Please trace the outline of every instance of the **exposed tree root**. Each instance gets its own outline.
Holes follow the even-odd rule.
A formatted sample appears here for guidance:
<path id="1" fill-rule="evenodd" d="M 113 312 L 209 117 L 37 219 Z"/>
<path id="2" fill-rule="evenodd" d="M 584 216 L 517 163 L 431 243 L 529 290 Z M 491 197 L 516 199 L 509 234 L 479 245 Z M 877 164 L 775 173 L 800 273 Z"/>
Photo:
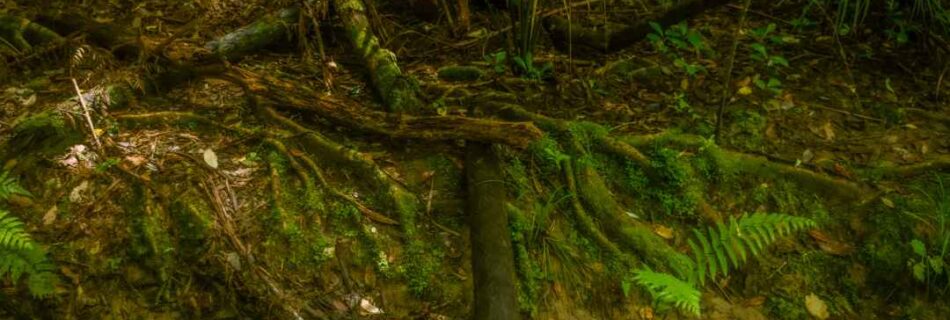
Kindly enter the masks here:
<path id="1" fill-rule="evenodd" d="M 0 48 L 16 50 L 20 53 L 27 53 L 33 51 L 35 46 L 61 42 L 66 40 L 57 33 L 39 24 L 23 18 L 3 15 L 0 15 L 0 41 L 5 42 Z"/>
<path id="2" fill-rule="evenodd" d="M 265 139 L 267 143 L 285 155 L 293 168 L 298 174 L 305 185 L 312 185 L 314 181 L 307 172 L 313 172 L 316 176 L 316 181 L 334 196 L 356 207 L 364 216 L 373 221 L 378 223 L 390 225 L 398 225 L 398 222 L 378 212 L 371 209 L 358 200 L 332 187 L 326 179 L 322 171 L 313 159 L 305 155 L 291 153 L 284 144 L 274 139 Z M 306 167 L 300 164 L 296 159 L 300 159 Z"/>
<path id="3" fill-rule="evenodd" d="M 294 33 L 291 32 L 298 22 L 300 11 L 294 7 L 281 10 L 277 14 L 267 15 L 248 25 L 207 43 L 204 47 L 215 55 L 224 59 L 233 61 L 282 41 L 289 41 Z"/>
<path id="4" fill-rule="evenodd" d="M 370 73 L 370 77 L 375 89 L 390 111 L 398 113 L 419 113 L 424 105 L 418 95 L 418 85 L 415 80 L 403 74 L 396 61 L 396 55 L 381 46 L 378 39 L 373 33 L 366 10 L 361 0 L 333 0 L 338 15 L 341 19 L 348 35 L 350 43 L 360 57 Z"/>
<path id="5" fill-rule="evenodd" d="M 126 113 L 112 114 L 113 118 L 121 122 L 132 122 L 152 124 L 163 124 L 175 122 L 196 122 L 238 134 L 244 135 L 250 137 L 256 137 L 260 134 L 251 130 L 235 126 L 228 126 L 191 112 L 171 111 L 157 111 L 159 112 L 141 113 Z"/>
<path id="6" fill-rule="evenodd" d="M 830 200 L 836 199 L 840 200 L 864 202 L 873 194 L 869 189 L 853 182 L 835 178 L 808 170 L 773 162 L 763 157 L 720 149 L 706 142 L 702 137 L 684 134 L 660 134 L 656 135 L 650 135 L 626 137 L 622 139 L 633 146 L 644 146 L 659 142 L 664 143 L 670 143 L 692 148 L 715 148 L 714 160 L 718 166 L 770 179 L 788 179 L 796 182 L 802 187 Z"/>
<path id="7" fill-rule="evenodd" d="M 474 118 L 451 116 L 419 117 L 392 114 L 367 109 L 352 101 L 343 102 L 335 98 L 311 91 L 292 83 L 269 77 L 258 76 L 246 71 L 241 71 L 240 81 L 246 83 L 251 92 L 270 99 L 279 107 L 311 112 L 334 123 L 371 133 L 380 134 L 399 139 L 415 139 L 441 141 L 450 140 L 463 140 L 505 144 L 522 148 L 541 137 L 541 132 L 530 123 L 516 123 Z"/>

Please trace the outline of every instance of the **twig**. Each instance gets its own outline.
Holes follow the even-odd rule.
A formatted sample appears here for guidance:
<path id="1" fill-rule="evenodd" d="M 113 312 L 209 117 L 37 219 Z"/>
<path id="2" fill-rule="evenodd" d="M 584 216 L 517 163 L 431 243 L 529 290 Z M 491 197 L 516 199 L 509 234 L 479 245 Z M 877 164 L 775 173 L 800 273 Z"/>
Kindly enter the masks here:
<path id="1" fill-rule="evenodd" d="M 730 57 L 727 63 L 725 78 L 725 82 L 723 84 L 723 89 L 721 101 L 717 113 L 714 138 L 717 143 L 721 141 L 721 134 L 722 120 L 724 115 L 724 111 L 732 94 L 732 72 L 734 67 L 735 57 L 740 37 L 741 37 L 741 31 L 747 17 L 747 13 L 751 4 L 751 0 L 745 0 L 744 7 L 738 25 L 736 26 L 736 30 L 730 52 Z"/>
<path id="2" fill-rule="evenodd" d="M 98 149 L 102 150 L 102 146 L 99 140 L 88 108 L 84 100 L 83 95 L 81 91 L 75 78 L 71 78 L 73 84 L 79 100 L 81 106 L 84 112 L 85 119 L 86 119 L 91 131 L 93 137 Z"/>
<path id="3" fill-rule="evenodd" d="M 868 116 L 847 111 L 834 108 L 827 107 L 815 105 L 816 106 L 811 106 L 816 108 L 835 112 L 863 119 L 868 120 L 884 123 L 886 123 L 885 120 Z"/>

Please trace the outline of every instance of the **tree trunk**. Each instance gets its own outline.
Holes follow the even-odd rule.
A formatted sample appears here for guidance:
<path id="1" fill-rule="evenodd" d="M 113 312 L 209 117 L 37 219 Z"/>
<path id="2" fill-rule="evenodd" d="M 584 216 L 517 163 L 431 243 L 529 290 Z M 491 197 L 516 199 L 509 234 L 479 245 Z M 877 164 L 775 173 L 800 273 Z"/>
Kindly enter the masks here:
<path id="1" fill-rule="evenodd" d="M 468 212 L 471 231 L 472 257 L 472 268 L 474 276 L 474 303 L 473 307 L 475 320 L 511 320 L 520 318 L 516 300 L 514 257 L 508 223 L 508 215 L 505 209 L 506 190 L 499 160 L 490 145 L 468 142 L 465 167 L 468 198 Z"/>

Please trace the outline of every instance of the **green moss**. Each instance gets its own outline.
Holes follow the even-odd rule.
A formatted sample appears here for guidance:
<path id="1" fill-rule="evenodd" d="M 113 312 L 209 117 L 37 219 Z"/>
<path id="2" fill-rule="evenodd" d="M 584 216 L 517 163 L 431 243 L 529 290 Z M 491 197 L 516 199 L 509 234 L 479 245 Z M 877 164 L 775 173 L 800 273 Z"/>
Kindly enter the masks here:
<path id="1" fill-rule="evenodd" d="M 534 226 L 528 220 L 524 213 L 516 207 L 509 204 L 507 208 L 509 215 L 509 226 L 511 232 L 517 271 L 519 279 L 518 288 L 518 301 L 521 311 L 532 316 L 537 313 L 540 302 L 541 282 L 545 277 L 534 257 L 528 252 L 528 236 L 534 232 Z M 535 216 L 539 213 L 535 211 Z"/>
<path id="2" fill-rule="evenodd" d="M 471 66 L 448 66 L 438 69 L 438 75 L 439 79 L 447 81 L 474 81 L 478 80 L 484 76 L 484 72 L 479 68 Z"/>
<path id="3" fill-rule="evenodd" d="M 47 157 L 64 152 L 70 146 L 81 143 L 85 140 L 83 134 L 78 130 L 67 125 L 61 113 L 53 111 L 45 111 L 31 115 L 16 122 L 13 127 L 13 135 L 9 141 L 9 145 L 3 148 L 3 158 L 8 160 L 11 155 L 21 158 L 24 154 L 34 154 L 40 157 Z"/>
<path id="4" fill-rule="evenodd" d="M 175 226 L 177 246 L 185 257 L 197 258 L 208 249 L 208 240 L 213 224 L 211 211 L 205 206 L 201 200 L 189 195 L 174 203 L 169 211 Z"/>
<path id="5" fill-rule="evenodd" d="M 798 319 L 808 319 L 810 318 L 802 302 L 797 301 L 778 295 L 768 296 L 767 303 L 767 309 L 769 310 L 769 314 L 777 319 L 789 320 Z"/>
<path id="6" fill-rule="evenodd" d="M 728 142 L 728 145 L 734 146 L 740 149 L 760 151 L 765 147 L 765 141 L 763 136 L 767 123 L 767 118 L 755 111 L 744 109 L 733 111 L 726 131 L 723 135 L 724 140 Z"/>
<path id="7" fill-rule="evenodd" d="M 556 140 L 547 135 L 534 142 L 528 147 L 528 152 L 534 157 L 543 173 L 556 174 L 560 171 L 561 161 L 569 159 L 569 156 L 562 152 L 560 146 Z"/>

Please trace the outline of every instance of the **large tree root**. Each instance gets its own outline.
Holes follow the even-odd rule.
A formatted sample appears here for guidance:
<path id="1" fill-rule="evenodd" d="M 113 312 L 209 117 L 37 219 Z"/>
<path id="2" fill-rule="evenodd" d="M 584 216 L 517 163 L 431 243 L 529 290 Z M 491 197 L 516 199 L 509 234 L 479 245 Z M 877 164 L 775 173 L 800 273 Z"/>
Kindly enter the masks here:
<path id="1" fill-rule="evenodd" d="M 370 73 L 370 77 L 377 92 L 390 111 L 398 113 L 418 113 L 424 105 L 418 96 L 418 85 L 415 80 L 403 74 L 396 61 L 396 55 L 380 45 L 378 38 L 374 35 L 362 1 L 358 0 L 333 0 L 338 15 L 342 20 L 351 44 L 363 61 Z"/>

